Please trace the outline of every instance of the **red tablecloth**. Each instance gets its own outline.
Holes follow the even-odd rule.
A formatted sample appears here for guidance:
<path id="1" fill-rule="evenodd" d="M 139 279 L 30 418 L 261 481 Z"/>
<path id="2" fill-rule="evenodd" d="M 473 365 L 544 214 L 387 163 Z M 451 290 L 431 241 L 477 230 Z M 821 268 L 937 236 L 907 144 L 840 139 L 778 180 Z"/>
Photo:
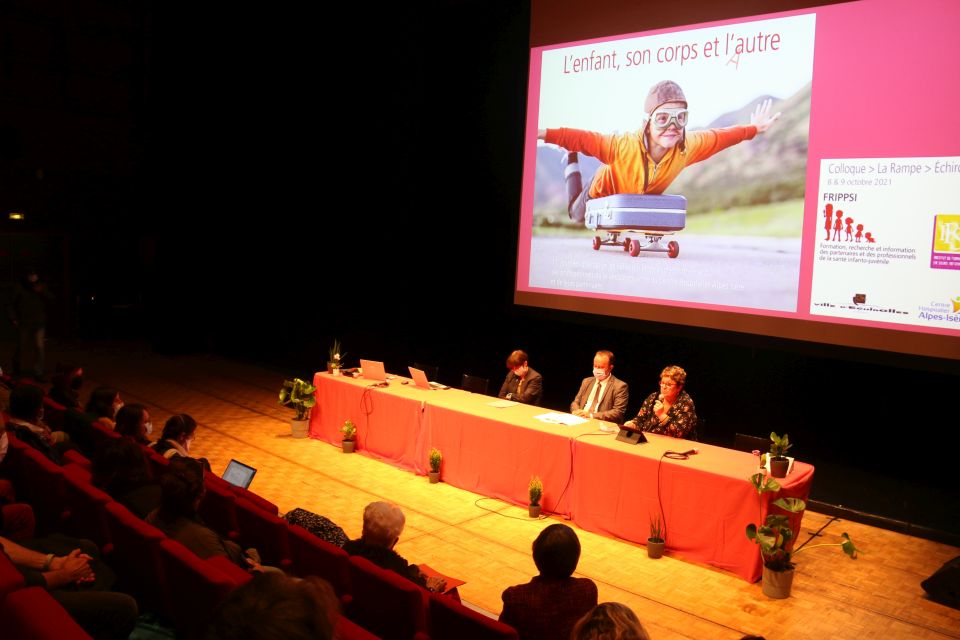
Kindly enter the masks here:
<path id="1" fill-rule="evenodd" d="M 386 388 L 370 388 L 370 381 L 319 373 L 314 376 L 318 402 L 311 416 L 310 436 L 338 445 L 341 439 L 339 429 L 345 419 L 351 419 L 358 426 L 357 451 L 424 475 L 431 446 L 443 452 L 442 480 L 451 485 L 525 506 L 530 476 L 539 475 L 544 483 L 543 510 L 568 515 L 582 528 L 645 544 L 649 531 L 649 516 L 662 506 L 667 533 L 667 548 L 685 557 L 734 572 L 753 582 L 762 573 L 758 548 L 745 537 L 745 526 L 764 517 L 771 495 L 758 496 L 747 478 L 758 470 L 752 454 L 647 433 L 647 444 L 631 445 L 616 441 L 613 434 L 599 433 L 597 420 L 573 427 L 541 423 L 534 417 L 550 410 L 525 405 L 497 408 L 488 405 L 495 398 L 456 390 L 423 390 L 394 378 Z M 782 481 L 781 496 L 808 498 L 814 467 L 797 461 L 790 475 Z M 686 460 L 659 459 L 666 450 L 684 451 L 695 447 L 700 451 Z M 801 514 L 792 518 L 795 532 L 799 530 Z"/>

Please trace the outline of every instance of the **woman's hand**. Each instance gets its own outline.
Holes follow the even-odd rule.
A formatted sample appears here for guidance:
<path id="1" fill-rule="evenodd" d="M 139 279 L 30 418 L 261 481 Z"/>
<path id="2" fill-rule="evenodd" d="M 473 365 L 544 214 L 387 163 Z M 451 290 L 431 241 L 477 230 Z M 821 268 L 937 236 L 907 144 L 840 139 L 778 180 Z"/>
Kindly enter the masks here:
<path id="1" fill-rule="evenodd" d="M 768 98 L 759 104 L 751 115 L 750 124 L 756 126 L 758 133 L 764 133 L 780 116 L 782 112 L 778 112 L 771 117 L 770 114 L 773 100 Z"/>

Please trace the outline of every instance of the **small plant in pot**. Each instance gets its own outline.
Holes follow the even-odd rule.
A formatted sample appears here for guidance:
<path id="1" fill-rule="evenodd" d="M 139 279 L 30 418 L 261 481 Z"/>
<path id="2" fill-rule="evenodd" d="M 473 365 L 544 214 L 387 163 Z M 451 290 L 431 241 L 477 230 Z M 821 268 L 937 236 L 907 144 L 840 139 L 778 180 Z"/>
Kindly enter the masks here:
<path id="1" fill-rule="evenodd" d="M 285 406 L 292 406 L 295 411 L 295 416 L 291 421 L 291 432 L 294 437 L 302 438 L 307 436 L 309 415 L 311 410 L 316 404 L 315 393 L 316 389 L 313 385 L 298 378 L 290 380 L 285 380 L 280 391 L 278 403 Z"/>
<path id="2" fill-rule="evenodd" d="M 541 507 L 540 502 L 543 495 L 543 485 L 541 479 L 537 476 L 532 476 L 528 486 L 529 504 L 528 513 L 531 518 L 539 518 L 541 511 Z"/>
<path id="3" fill-rule="evenodd" d="M 430 467 L 429 478 L 429 483 L 438 483 L 439 481 L 440 472 L 442 461 L 442 455 L 440 450 L 436 448 L 431 448 L 428 458 Z"/>
<path id="4" fill-rule="evenodd" d="M 357 429 L 354 423 L 348 418 L 340 429 L 341 434 L 343 435 L 342 442 L 342 449 L 344 453 L 352 453 L 355 449 L 355 442 Z"/>
<path id="5" fill-rule="evenodd" d="M 334 340 L 333 344 L 329 350 L 328 354 L 327 371 L 335 375 L 341 375 L 341 370 L 343 367 L 344 358 L 346 354 L 342 352 L 340 340 Z"/>
<path id="6" fill-rule="evenodd" d="M 665 534 L 660 513 L 653 515 L 650 519 L 650 534 L 647 541 L 647 549 L 648 557 L 655 559 L 662 557 L 665 545 Z"/>
<path id="7" fill-rule="evenodd" d="M 852 559 L 856 558 L 859 551 L 846 532 L 841 534 L 842 541 L 837 543 L 827 543 L 810 545 L 793 552 L 794 534 L 790 526 L 789 514 L 798 513 L 804 510 L 806 506 L 805 502 L 798 498 L 778 498 L 772 502 L 771 506 L 783 510 L 787 514 L 777 514 L 769 513 L 760 527 L 753 523 L 748 524 L 746 528 L 746 537 L 759 546 L 763 564 L 762 591 L 768 597 L 777 599 L 789 597 L 792 585 L 795 566 L 792 561 L 793 557 L 802 551 L 819 547 L 838 546 Z M 765 493 L 779 491 L 781 487 L 775 479 L 766 477 L 763 473 L 756 473 L 749 479 L 760 497 Z"/>
<path id="8" fill-rule="evenodd" d="M 789 442 L 788 435 L 785 433 L 781 438 L 773 431 L 770 436 L 771 440 L 770 459 L 770 474 L 775 478 L 782 478 L 786 477 L 789 466 L 789 460 L 785 455 L 788 449 L 792 446 Z"/>

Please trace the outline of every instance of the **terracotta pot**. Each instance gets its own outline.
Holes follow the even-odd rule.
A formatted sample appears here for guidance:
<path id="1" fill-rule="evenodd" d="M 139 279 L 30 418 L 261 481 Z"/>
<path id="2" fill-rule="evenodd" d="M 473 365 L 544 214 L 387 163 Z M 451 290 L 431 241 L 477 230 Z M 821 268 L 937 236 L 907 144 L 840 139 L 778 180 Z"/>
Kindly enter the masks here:
<path id="1" fill-rule="evenodd" d="M 438 483 L 439 481 L 440 472 L 439 471 L 433 472 L 435 471 L 432 471 L 428 473 L 429 481 L 431 484 Z"/>
<path id="2" fill-rule="evenodd" d="M 662 557 L 666 543 L 662 540 L 656 540 L 653 538 L 648 538 L 647 543 L 647 553 L 649 558 L 654 559 L 658 559 Z"/>
<path id="3" fill-rule="evenodd" d="M 355 440 L 342 440 L 342 447 L 343 453 L 353 453 L 355 449 Z"/>
<path id="4" fill-rule="evenodd" d="M 786 571 L 774 571 L 764 566 L 762 577 L 762 593 L 772 599 L 783 599 L 790 596 L 795 570 L 791 569 Z"/>
<path id="5" fill-rule="evenodd" d="M 298 420 L 294 419 L 290 421 L 292 438 L 306 438 L 308 433 L 309 425 L 309 420 Z"/>
<path id="6" fill-rule="evenodd" d="M 539 518 L 541 513 L 541 505 L 529 505 L 528 508 L 529 518 Z"/>
<path id="7" fill-rule="evenodd" d="M 786 458 L 780 459 L 774 458 L 770 460 L 770 472 L 772 477 L 777 478 L 782 478 L 786 477 L 789 464 L 789 460 Z"/>

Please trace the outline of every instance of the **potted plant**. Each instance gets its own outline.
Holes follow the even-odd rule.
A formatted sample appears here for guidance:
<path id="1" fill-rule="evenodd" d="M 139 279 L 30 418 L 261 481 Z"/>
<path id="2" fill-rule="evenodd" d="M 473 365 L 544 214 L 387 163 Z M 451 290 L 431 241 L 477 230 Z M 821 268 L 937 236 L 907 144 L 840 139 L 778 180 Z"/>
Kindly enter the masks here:
<path id="1" fill-rule="evenodd" d="M 770 473 L 773 478 L 782 478 L 786 477 L 789 466 L 789 461 L 785 454 L 788 449 L 792 446 L 789 442 L 788 435 L 785 433 L 781 438 L 773 431 L 770 436 L 772 442 L 770 452 Z"/>
<path id="2" fill-rule="evenodd" d="M 665 545 L 664 533 L 661 516 L 658 513 L 650 517 L 650 534 L 647 541 L 647 549 L 648 557 L 655 559 L 662 557 Z"/>
<path id="3" fill-rule="evenodd" d="M 351 420 L 347 419 L 339 430 L 343 436 L 342 441 L 342 449 L 344 453 L 352 453 L 355 449 L 355 442 L 357 429 L 355 425 Z"/>
<path id="4" fill-rule="evenodd" d="M 428 457 L 430 469 L 429 476 L 429 483 L 439 483 L 440 470 L 442 462 L 442 455 L 440 450 L 436 448 L 432 448 L 429 453 L 429 457 Z"/>
<path id="5" fill-rule="evenodd" d="M 529 504 L 528 510 L 530 518 L 539 518 L 541 511 L 541 507 L 540 503 L 543 493 L 543 485 L 541 479 L 537 476 L 532 476 L 528 486 Z"/>
<path id="6" fill-rule="evenodd" d="M 746 537 L 758 545 L 763 563 L 762 589 L 764 594 L 771 598 L 785 598 L 790 595 L 795 567 L 791 558 L 802 551 L 818 547 L 839 546 L 847 556 L 853 559 L 857 557 L 858 550 L 846 532 L 841 534 L 842 542 L 810 545 L 793 552 L 794 534 L 790 527 L 789 514 L 802 512 L 806 506 L 805 502 L 798 498 L 778 498 L 772 502 L 772 506 L 782 510 L 787 514 L 769 513 L 761 526 L 749 523 L 746 528 Z M 779 491 L 781 486 L 775 479 L 766 477 L 763 473 L 757 473 L 749 478 L 760 497 L 765 493 Z"/>
<path id="7" fill-rule="evenodd" d="M 341 370 L 343 366 L 344 359 L 346 354 L 342 352 L 340 340 L 334 340 L 333 344 L 329 350 L 329 358 L 327 364 L 328 373 L 332 373 L 334 375 L 341 375 Z"/>
<path id="8" fill-rule="evenodd" d="M 287 406 L 292 406 L 296 413 L 290 424 L 293 437 L 300 438 L 306 437 L 308 429 L 308 422 L 310 411 L 316 404 L 315 392 L 316 388 L 311 384 L 298 378 L 290 380 L 285 380 L 280 391 L 278 403 Z"/>

